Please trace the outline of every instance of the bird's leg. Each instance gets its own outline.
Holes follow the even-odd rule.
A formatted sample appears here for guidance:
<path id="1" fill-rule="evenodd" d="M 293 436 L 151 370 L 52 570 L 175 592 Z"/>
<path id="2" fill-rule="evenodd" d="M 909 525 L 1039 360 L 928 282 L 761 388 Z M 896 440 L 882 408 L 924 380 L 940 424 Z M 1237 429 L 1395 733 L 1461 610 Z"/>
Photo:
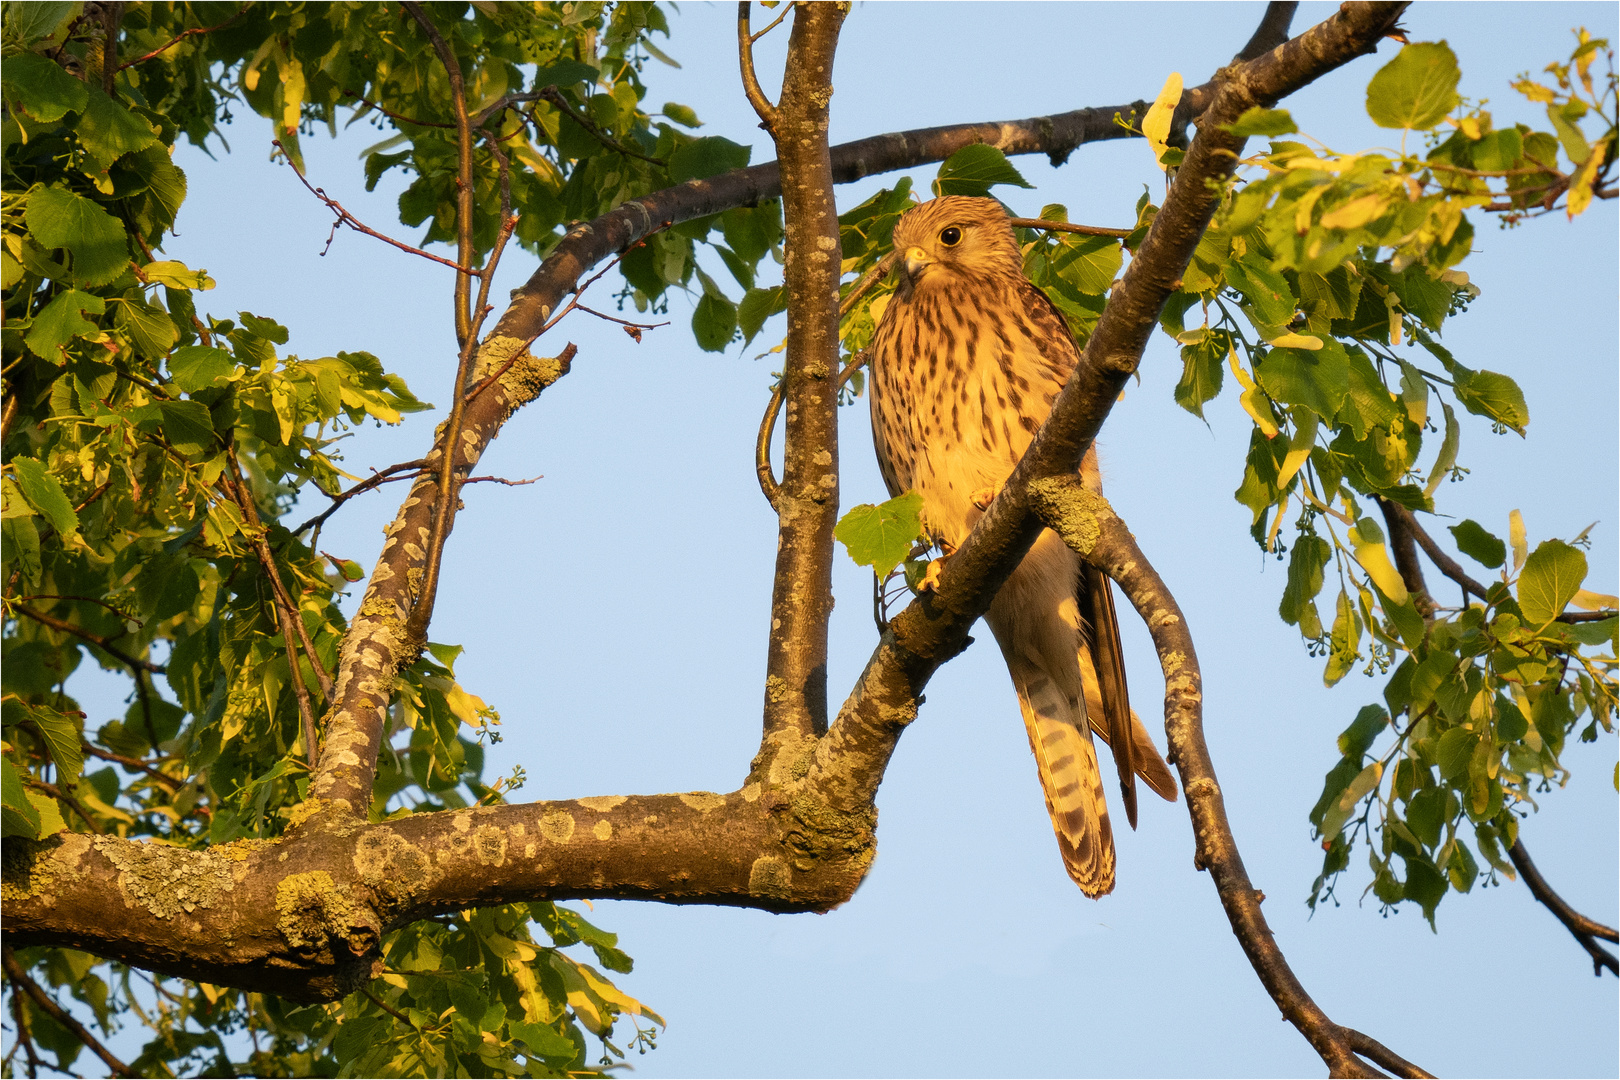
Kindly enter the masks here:
<path id="1" fill-rule="evenodd" d="M 975 507 L 981 511 L 987 510 L 999 492 L 1002 485 L 996 485 L 982 488 L 971 494 L 970 500 Z"/>
<path id="2" fill-rule="evenodd" d="M 955 546 L 942 539 L 937 544 L 942 554 L 940 558 L 930 560 L 924 575 L 916 590 L 920 593 L 931 592 L 938 586 L 945 562 L 956 550 Z"/>

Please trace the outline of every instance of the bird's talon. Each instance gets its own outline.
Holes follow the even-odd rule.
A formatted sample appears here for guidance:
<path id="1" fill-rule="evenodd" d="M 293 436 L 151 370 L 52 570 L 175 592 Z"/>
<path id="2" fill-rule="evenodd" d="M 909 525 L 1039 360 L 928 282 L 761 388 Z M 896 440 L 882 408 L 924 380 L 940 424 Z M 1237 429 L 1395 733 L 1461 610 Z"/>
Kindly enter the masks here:
<path id="1" fill-rule="evenodd" d="M 987 510 L 999 492 L 999 486 L 983 487 L 976 491 L 970 496 L 970 502 L 981 511 Z"/>
<path id="2" fill-rule="evenodd" d="M 934 592 L 940 581 L 945 559 L 939 558 L 930 561 L 923 577 L 918 586 L 918 593 Z"/>

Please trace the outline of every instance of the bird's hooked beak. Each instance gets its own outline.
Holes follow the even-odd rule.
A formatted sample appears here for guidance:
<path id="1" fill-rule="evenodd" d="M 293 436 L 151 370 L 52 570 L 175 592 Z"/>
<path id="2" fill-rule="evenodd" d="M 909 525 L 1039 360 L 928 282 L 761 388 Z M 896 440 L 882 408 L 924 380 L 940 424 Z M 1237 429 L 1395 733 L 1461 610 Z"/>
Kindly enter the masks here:
<path id="1" fill-rule="evenodd" d="M 904 264 L 907 276 L 913 280 L 917 278 L 923 268 L 935 262 L 921 247 L 913 246 L 904 251 Z"/>
<path id="2" fill-rule="evenodd" d="M 935 262 L 921 247 L 913 246 L 905 250 L 899 263 L 900 277 L 898 288 L 900 295 L 909 297 L 924 269 Z"/>

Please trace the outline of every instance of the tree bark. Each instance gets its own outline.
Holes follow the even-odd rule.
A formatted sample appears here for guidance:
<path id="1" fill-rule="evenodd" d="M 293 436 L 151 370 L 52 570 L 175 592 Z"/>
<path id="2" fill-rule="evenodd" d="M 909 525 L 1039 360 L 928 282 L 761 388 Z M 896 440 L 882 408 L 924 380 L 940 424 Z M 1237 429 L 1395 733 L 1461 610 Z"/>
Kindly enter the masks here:
<path id="1" fill-rule="evenodd" d="M 1253 105 L 1267 105 L 1375 46 L 1404 4 L 1347 4 L 1327 22 L 1253 60 L 1223 69 L 1179 176 L 1036 441 L 974 533 L 947 565 L 942 585 L 895 616 L 827 734 L 803 745 L 792 766 L 734 792 L 597 798 L 422 814 L 383 824 L 365 824 L 393 679 L 414 652 L 404 633 L 432 519 L 433 455 L 399 511 L 341 652 L 334 706 L 310 798 L 285 836 L 198 850 L 62 832 L 40 842 L 13 840 L 4 849 L 5 926 L 12 945 L 66 945 L 165 973 L 313 1001 L 333 1000 L 373 976 L 383 933 L 425 916 L 475 905 L 588 896 L 742 905 L 777 911 L 827 910 L 851 896 L 874 856 L 875 791 L 931 673 L 963 648 L 970 628 L 1042 526 L 1033 511 L 1030 483 L 1074 471 L 1142 353 L 1160 309 L 1211 217 L 1243 142 L 1219 129 Z M 526 285 L 479 348 L 472 384 L 500 372 L 494 384 L 466 404 L 463 436 L 452 449 L 469 470 L 509 416 L 566 373 L 571 352 L 548 362 L 526 352 L 566 293 L 593 264 L 669 222 L 711 214 L 776 194 L 793 168 L 784 161 L 678 186 L 632 202 L 569 233 Z M 1058 161 L 1086 140 L 1122 137 L 1113 113 L 1142 110 L 1139 104 L 1008 123 L 938 128 L 861 140 L 805 163 L 835 183 L 944 157 L 964 145 L 986 141 L 1010 153 L 1046 152 Z M 810 468 L 790 463 L 783 492 L 798 499 L 837 458 L 821 412 L 835 396 L 835 367 L 809 384 L 790 454 L 809 454 Z M 789 196 L 790 245 L 826 251 L 831 284 L 807 271 L 795 304 L 836 303 L 836 221 L 827 222 L 830 204 Z M 837 15 L 803 8 L 804 57 L 831 56 Z M 813 365 L 828 348 L 827 314 L 796 314 L 804 351 L 789 358 Z M 1184 725 L 1171 733 L 1176 764 L 1197 756 Z M 1212 778 L 1210 791 L 1189 789 L 1189 806 L 1220 806 Z M 804 125 L 824 124 L 825 101 L 800 115 Z M 827 88 L 826 73 L 805 68 L 803 86 Z M 1365 1066 L 1323 1053 L 1337 1072 Z M 1177 686 L 1178 701 L 1198 692 L 1185 678 Z M 802 694 L 795 731 L 812 708 Z M 795 83 L 780 109 L 794 108 Z"/>

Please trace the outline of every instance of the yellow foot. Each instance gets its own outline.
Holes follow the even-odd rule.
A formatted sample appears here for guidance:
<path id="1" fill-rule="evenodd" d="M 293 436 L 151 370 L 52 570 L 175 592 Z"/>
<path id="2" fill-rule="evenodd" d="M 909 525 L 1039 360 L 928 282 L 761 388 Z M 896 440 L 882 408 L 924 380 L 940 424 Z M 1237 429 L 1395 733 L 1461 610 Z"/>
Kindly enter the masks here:
<path id="1" fill-rule="evenodd" d="M 937 558 L 930 561 L 923 577 L 918 586 L 918 591 L 922 593 L 934 591 L 939 583 L 945 561 L 945 558 Z"/>
<path id="2" fill-rule="evenodd" d="M 987 510 L 998 493 L 1001 486 L 997 486 L 981 488 L 970 496 L 970 501 L 981 511 Z"/>

